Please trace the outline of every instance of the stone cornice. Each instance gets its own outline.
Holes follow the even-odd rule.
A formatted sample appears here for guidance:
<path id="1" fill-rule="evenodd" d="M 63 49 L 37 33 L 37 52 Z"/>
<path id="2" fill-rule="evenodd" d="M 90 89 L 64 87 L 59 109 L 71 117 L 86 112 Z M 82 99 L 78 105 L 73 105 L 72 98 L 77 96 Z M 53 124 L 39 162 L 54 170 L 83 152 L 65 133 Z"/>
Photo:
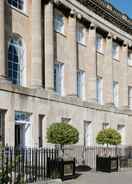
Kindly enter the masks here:
<path id="1" fill-rule="evenodd" d="M 46 100 L 50 102 L 55 102 L 64 104 L 71 105 L 84 108 L 87 109 L 95 110 L 99 111 L 110 112 L 118 114 L 122 114 L 124 115 L 131 116 L 132 118 L 132 111 L 131 111 L 128 109 L 117 109 L 111 104 L 106 105 L 102 106 L 95 104 L 90 103 L 86 101 L 82 101 L 82 100 L 76 97 L 72 97 L 68 96 L 63 97 L 57 96 L 52 91 L 51 93 L 43 89 L 44 88 L 32 89 L 23 87 L 19 87 L 8 83 L 2 83 L 0 80 L 0 94 L 3 95 L 2 92 L 4 93 L 17 95 L 24 96 L 27 98 L 35 98 L 41 100 Z"/>
<path id="2" fill-rule="evenodd" d="M 102 17 L 110 22 L 123 30 L 128 33 L 132 35 L 132 19 L 130 19 L 127 15 L 122 13 L 117 9 L 114 7 L 109 3 L 104 0 L 76 0 L 80 3 L 98 15 Z"/>

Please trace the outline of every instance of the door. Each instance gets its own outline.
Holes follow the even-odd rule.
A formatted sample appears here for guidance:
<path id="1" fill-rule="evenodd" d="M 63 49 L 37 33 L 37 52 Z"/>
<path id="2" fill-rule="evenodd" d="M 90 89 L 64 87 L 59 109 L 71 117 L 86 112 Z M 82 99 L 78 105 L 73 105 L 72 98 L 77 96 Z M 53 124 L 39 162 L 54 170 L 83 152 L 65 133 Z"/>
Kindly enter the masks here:
<path id="1" fill-rule="evenodd" d="M 5 125 L 4 112 L 2 111 L 0 111 L 0 144 L 4 145 L 5 139 Z"/>
<path id="2" fill-rule="evenodd" d="M 39 147 L 43 147 L 43 123 L 44 115 L 39 115 Z"/>
<path id="3" fill-rule="evenodd" d="M 30 115 L 29 113 L 16 111 L 15 114 L 15 146 L 18 147 L 31 147 L 32 143 L 32 134 L 31 130 L 32 132 L 31 126 Z"/>
<path id="4" fill-rule="evenodd" d="M 90 122 L 85 121 L 84 124 L 84 146 L 87 147 L 92 145 L 92 123 Z"/>
<path id="5" fill-rule="evenodd" d="M 15 125 L 15 147 L 20 148 L 21 148 L 25 146 L 24 141 L 25 137 L 24 136 L 24 125 Z"/>

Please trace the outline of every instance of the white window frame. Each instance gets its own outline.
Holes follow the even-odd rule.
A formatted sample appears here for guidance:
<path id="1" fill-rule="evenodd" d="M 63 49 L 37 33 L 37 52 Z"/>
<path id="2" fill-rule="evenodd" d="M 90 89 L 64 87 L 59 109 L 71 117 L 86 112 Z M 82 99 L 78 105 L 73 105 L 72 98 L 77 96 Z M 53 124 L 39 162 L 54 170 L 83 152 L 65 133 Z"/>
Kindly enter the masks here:
<path id="1" fill-rule="evenodd" d="M 11 36 L 11 37 L 8 42 L 8 62 L 7 68 L 8 72 L 8 78 L 13 84 L 18 85 L 25 87 L 27 87 L 27 73 L 26 69 L 27 71 L 26 55 L 26 48 L 24 43 L 21 37 L 17 36 L 18 35 L 15 35 Z M 13 57 L 13 53 L 10 53 L 9 52 L 9 50 L 10 46 L 15 48 L 17 55 L 18 59 L 18 63 L 16 63 L 15 62 L 12 57 Z M 13 66 L 16 64 L 17 64 L 19 69 L 18 71 L 16 69 L 16 73 L 17 72 L 19 73 L 18 80 L 17 82 L 13 82 L 14 78 L 13 79 L 13 72 L 15 72 Z M 9 77 L 9 72 L 11 73 L 12 71 L 12 78 L 10 75 Z M 10 54 L 11 58 L 9 60 L 9 55 Z M 11 66 L 12 64 L 12 68 Z"/>
<path id="2" fill-rule="evenodd" d="M 57 95 L 64 96 L 64 64 L 62 63 L 55 63 L 54 66 L 54 89 Z"/>
<path id="3" fill-rule="evenodd" d="M 96 48 L 97 52 L 104 53 L 104 40 L 102 35 L 98 33 L 96 35 Z"/>
<path id="4" fill-rule="evenodd" d="M 103 79 L 101 77 L 97 77 L 96 84 L 96 95 L 97 103 L 101 105 L 103 105 Z"/>
<path id="5" fill-rule="evenodd" d="M 54 31 L 59 33 L 64 34 L 65 24 L 65 18 L 62 12 L 56 9 L 54 11 Z"/>
<path id="6" fill-rule="evenodd" d="M 112 54 L 113 60 L 119 60 L 119 58 L 120 46 L 117 42 L 113 41 L 112 44 Z"/>
<path id="7" fill-rule="evenodd" d="M 13 36 L 9 39 L 8 46 L 8 79 L 13 82 L 12 83 L 17 85 L 21 85 L 22 81 L 22 77 L 23 61 L 24 52 L 22 44 L 22 40 L 20 38 Z M 15 56 L 13 51 L 12 53 L 10 49 L 9 51 L 9 49 L 13 48 L 14 48 L 15 51 L 17 55 Z M 18 73 L 17 74 L 16 78 L 13 77 L 14 73 Z M 18 62 L 15 62 L 15 58 L 18 58 Z M 16 71 L 15 69 L 15 64 L 17 67 Z M 16 83 L 15 81 L 16 79 Z"/>
<path id="8" fill-rule="evenodd" d="M 131 66 L 132 66 L 132 51 L 128 51 L 128 65 Z"/>
<path id="9" fill-rule="evenodd" d="M 128 88 L 128 106 L 131 111 L 132 109 L 132 87 L 130 85 Z"/>
<path id="10" fill-rule="evenodd" d="M 113 81 L 113 102 L 116 108 L 117 107 L 119 106 L 119 83 L 117 81 Z"/>
<path id="11" fill-rule="evenodd" d="M 77 26 L 76 35 L 77 43 L 79 43 L 85 45 L 86 43 L 86 29 L 84 25 L 78 22 L 77 21 Z"/>
<path id="12" fill-rule="evenodd" d="M 85 75 L 85 71 L 81 70 L 80 69 L 77 73 L 77 96 L 81 98 L 83 100 L 85 100 L 86 96 L 85 95 L 85 86 L 86 88 L 85 84 L 85 79 L 86 81 L 85 77 L 86 79 Z"/>

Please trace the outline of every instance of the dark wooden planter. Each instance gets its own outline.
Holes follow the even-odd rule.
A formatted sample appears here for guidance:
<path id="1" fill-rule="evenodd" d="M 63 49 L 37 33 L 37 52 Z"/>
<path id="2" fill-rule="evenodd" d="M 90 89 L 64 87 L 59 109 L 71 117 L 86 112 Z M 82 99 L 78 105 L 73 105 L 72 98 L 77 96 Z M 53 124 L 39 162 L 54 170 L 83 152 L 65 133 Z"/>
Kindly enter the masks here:
<path id="1" fill-rule="evenodd" d="M 96 171 L 109 172 L 117 172 L 118 170 L 118 157 L 101 157 L 97 155 L 96 158 Z"/>
<path id="2" fill-rule="evenodd" d="M 58 176 L 56 177 L 63 179 L 61 180 L 71 179 L 75 177 L 75 159 L 71 160 L 65 160 L 61 159 L 53 160 L 48 159 L 47 164 L 47 174 L 49 178 L 53 178 L 55 174 L 55 176 Z"/>

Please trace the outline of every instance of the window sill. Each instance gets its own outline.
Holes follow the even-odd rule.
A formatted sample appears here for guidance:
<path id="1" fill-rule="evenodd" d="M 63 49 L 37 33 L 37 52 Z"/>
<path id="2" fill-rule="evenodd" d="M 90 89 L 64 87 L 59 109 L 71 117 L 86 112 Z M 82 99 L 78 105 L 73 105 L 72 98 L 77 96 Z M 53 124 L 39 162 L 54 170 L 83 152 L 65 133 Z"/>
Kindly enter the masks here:
<path id="1" fill-rule="evenodd" d="M 65 96 L 59 93 L 54 90 L 54 94 L 58 97 L 62 97 Z"/>
<path id="2" fill-rule="evenodd" d="M 128 64 L 128 67 L 132 67 L 132 64 Z"/>
<path id="3" fill-rule="evenodd" d="M 29 15 L 24 11 L 17 8 L 12 5 L 10 5 L 7 1 L 8 6 L 13 10 L 23 15 L 24 16 L 29 17 Z"/>
<path id="4" fill-rule="evenodd" d="M 16 84 L 12 83 L 12 81 L 8 79 L 7 79 L 9 86 L 10 84 L 13 88 L 20 89 L 30 89 L 30 87 L 29 86 L 25 86 L 21 84 Z"/>
<path id="5" fill-rule="evenodd" d="M 77 44 L 83 46 L 81 47 L 85 47 L 88 46 L 84 43 L 77 41 Z"/>
<path id="6" fill-rule="evenodd" d="M 97 105 L 102 106 L 105 104 L 97 102 Z"/>
<path id="7" fill-rule="evenodd" d="M 118 109 L 119 107 L 119 105 L 113 104 L 114 106 L 114 108 Z"/>
<path id="8" fill-rule="evenodd" d="M 96 53 L 102 55 L 104 55 L 104 52 L 102 51 L 96 50 Z"/>
<path id="9" fill-rule="evenodd" d="M 66 37 L 66 34 L 63 32 L 61 32 L 54 30 L 55 33 L 61 35 L 61 36 Z"/>
<path id="10" fill-rule="evenodd" d="M 86 97 L 84 97 L 77 95 L 77 98 L 83 102 L 86 102 Z"/>
<path id="11" fill-rule="evenodd" d="M 120 62 L 120 60 L 115 58 L 111 59 L 113 60 L 113 63 L 118 62 Z"/>

